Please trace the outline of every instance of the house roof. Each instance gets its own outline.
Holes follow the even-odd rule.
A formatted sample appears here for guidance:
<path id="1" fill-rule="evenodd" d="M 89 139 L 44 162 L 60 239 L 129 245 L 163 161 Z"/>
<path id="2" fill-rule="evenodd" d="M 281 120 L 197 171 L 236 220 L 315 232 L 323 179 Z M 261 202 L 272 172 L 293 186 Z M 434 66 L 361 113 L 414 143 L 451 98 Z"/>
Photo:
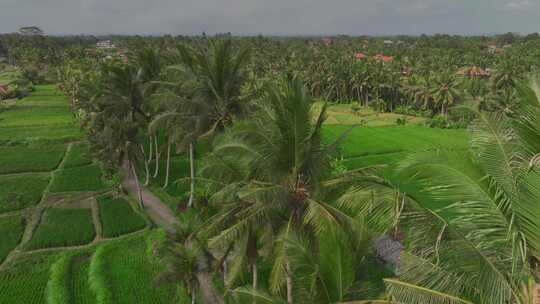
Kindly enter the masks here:
<path id="1" fill-rule="evenodd" d="M 462 68 L 458 70 L 457 75 L 463 76 L 476 77 L 487 77 L 491 76 L 491 71 L 490 73 L 489 69 L 484 69 L 474 66 L 475 67 L 470 67 Z"/>
<path id="2" fill-rule="evenodd" d="M 382 54 L 378 54 L 374 56 L 375 59 L 381 61 L 386 62 L 390 62 L 394 60 L 394 57 L 392 56 L 386 56 Z"/>
<path id="3" fill-rule="evenodd" d="M 390 235 L 384 235 L 375 240 L 375 248 L 377 253 L 377 257 L 386 263 L 391 263 L 395 265 L 399 265 L 401 253 L 403 252 L 405 248 L 401 242 L 394 240 Z"/>
<path id="4" fill-rule="evenodd" d="M 0 85 L 0 93 L 3 94 L 7 94 L 8 92 L 8 86 L 6 85 Z"/>
<path id="5" fill-rule="evenodd" d="M 355 54 L 355 58 L 359 60 L 364 59 L 367 57 L 366 55 L 360 52 Z"/>

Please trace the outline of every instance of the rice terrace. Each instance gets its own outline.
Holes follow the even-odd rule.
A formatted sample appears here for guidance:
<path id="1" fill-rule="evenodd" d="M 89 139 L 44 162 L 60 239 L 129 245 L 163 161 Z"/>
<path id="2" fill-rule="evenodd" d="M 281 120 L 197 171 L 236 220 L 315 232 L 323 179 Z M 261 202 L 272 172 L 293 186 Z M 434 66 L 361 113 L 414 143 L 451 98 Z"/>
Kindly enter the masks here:
<path id="1" fill-rule="evenodd" d="M 540 35 L 536 33 L 475 34 L 422 34 L 399 23 L 412 12 L 426 15 L 421 24 L 428 24 L 433 16 L 426 7 L 395 4 L 401 8 L 385 27 L 397 33 L 399 27 L 409 34 L 348 33 L 343 24 L 321 19 L 335 34 L 305 28 L 302 11 L 296 11 L 297 27 L 289 31 L 270 17 L 276 11 L 265 6 L 260 23 L 252 23 L 250 12 L 231 19 L 239 6 L 208 14 L 188 4 L 167 4 L 207 15 L 206 25 L 236 26 L 250 24 L 262 34 L 210 30 L 211 35 L 191 30 L 174 35 L 155 29 L 170 13 L 157 4 L 139 24 L 124 18 L 128 12 L 143 13 L 142 5 L 127 4 L 119 10 L 120 0 L 114 0 L 107 9 L 86 4 L 87 12 L 66 32 L 47 33 L 39 26 L 24 26 L 0 35 L 0 304 L 136 304 L 140 303 L 279 304 L 540 304 Z M 540 10 L 534 2 L 518 1 L 493 13 L 507 17 L 505 26 L 519 25 Z M 129 31 L 116 25 L 106 29 L 93 18 L 113 15 L 133 27 Z M 313 15 L 319 10 L 346 17 L 351 7 L 338 4 L 331 9 L 314 1 Z M 50 28 L 57 29 L 54 13 L 42 8 Z M 56 8 L 77 15 L 78 10 L 67 4 Z M 508 22 L 519 12 L 523 21 Z M 441 28 L 441 32 L 460 32 L 455 28 Z M 0 2 L 0 26 L 5 26 Z M 165 18 L 158 24 L 149 17 Z M 392 18 L 376 9 L 373 13 Z"/>

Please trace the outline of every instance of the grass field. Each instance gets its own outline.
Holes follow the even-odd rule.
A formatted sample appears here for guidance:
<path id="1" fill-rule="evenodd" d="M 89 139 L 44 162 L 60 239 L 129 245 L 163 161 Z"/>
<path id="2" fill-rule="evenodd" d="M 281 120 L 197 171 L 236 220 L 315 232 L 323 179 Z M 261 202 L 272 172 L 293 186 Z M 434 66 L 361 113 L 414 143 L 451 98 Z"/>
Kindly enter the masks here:
<path id="1" fill-rule="evenodd" d="M 423 123 L 426 119 L 421 117 L 417 117 L 391 113 L 378 113 L 371 108 L 367 107 L 360 107 L 355 110 L 357 103 L 353 102 L 348 104 L 327 104 L 327 119 L 325 123 L 328 125 L 353 125 L 360 124 L 364 126 L 372 127 L 395 126 L 398 118 L 406 118 L 407 124 L 414 125 L 418 125 Z M 316 102 L 314 105 L 315 114 L 319 112 L 323 104 L 322 102 Z"/>
<path id="2" fill-rule="evenodd" d="M 95 235 L 91 212 L 89 209 L 68 209 L 52 208 L 47 210 L 43 216 L 42 220 L 29 243 L 26 244 L 26 249 L 29 250 L 44 248 L 81 245 L 89 243 L 94 239 Z"/>
<path id="3" fill-rule="evenodd" d="M 54 193 L 63 192 L 74 192 L 97 191 L 104 190 L 108 187 L 101 178 L 102 174 L 101 168 L 96 164 L 92 164 L 92 165 L 63 169 L 57 172 L 53 178 L 53 182 L 50 191 Z"/>
<path id="4" fill-rule="evenodd" d="M 82 166 L 92 163 L 92 158 L 89 149 L 89 145 L 86 143 L 80 143 L 78 144 L 74 144 L 71 148 L 70 152 L 66 156 L 63 166 L 65 168 L 70 168 Z"/>
<path id="5" fill-rule="evenodd" d="M 90 263 L 90 259 L 85 255 L 79 255 L 81 256 L 76 256 L 71 269 L 72 273 L 70 278 L 69 285 L 72 297 L 72 303 L 77 304 L 92 304 L 96 303 L 95 299 L 95 295 L 90 288 L 88 280 L 88 271 Z"/>
<path id="6" fill-rule="evenodd" d="M 54 85 L 37 85 L 32 95 L 16 102 L 14 106 L 7 111 L 0 113 L 0 144 L 4 142 L 16 143 L 21 142 L 51 141 L 62 142 L 80 139 L 83 135 L 76 122 L 70 110 L 70 107 L 66 97 L 59 93 Z"/>
<path id="7" fill-rule="evenodd" d="M 37 204 L 41 198 L 49 180 L 48 176 L 28 175 L 22 176 L 0 176 L 0 213 L 8 211 L 13 211 L 23 209 Z"/>
<path id="8" fill-rule="evenodd" d="M 106 291 L 112 295 L 113 303 L 120 304 L 145 303 L 151 304 L 166 303 L 186 303 L 174 299 L 176 292 L 175 287 L 170 285 L 160 286 L 155 285 L 155 279 L 161 268 L 148 259 L 146 243 L 137 238 L 128 241 L 115 244 L 107 247 L 98 258 L 100 259 L 97 271 L 99 275 L 98 279 L 108 283 Z M 137 289 L 132 287 L 137 285 Z"/>
<path id="9" fill-rule="evenodd" d="M 65 153 L 66 145 L 37 145 L 27 146 L 23 145 L 15 146 L 0 146 L 0 174 L 28 172 L 42 172 L 51 171 L 57 167 Z"/>
<path id="10" fill-rule="evenodd" d="M 103 229 L 103 236 L 109 238 L 136 231 L 146 227 L 146 221 L 134 211 L 128 202 L 122 198 L 113 198 L 109 196 L 105 196 L 98 199 L 100 213 L 100 217 Z"/>
<path id="11" fill-rule="evenodd" d="M 0 248 L 0 264 L 2 263 L 12 249 L 13 250 L 17 245 L 20 241 L 24 231 L 24 222 L 23 218 L 19 215 L 13 215 L 15 216 L 1 217 L 0 220 L 0 233 L 1 237 Z"/>
<path id="12" fill-rule="evenodd" d="M 42 304 L 46 303 L 46 288 L 49 277 L 49 269 L 56 259 L 56 254 L 42 254 L 37 256 L 19 261 L 16 267 L 0 272 L 0 304 L 13 304 L 17 303 L 26 304 Z"/>
<path id="13" fill-rule="evenodd" d="M 444 148 L 449 148 L 459 150 L 468 148 L 468 134 L 466 130 L 462 129 L 446 129 L 428 128 L 420 126 L 406 126 L 384 127 L 375 128 L 358 126 L 351 131 L 341 145 L 341 155 L 345 158 L 387 153 L 420 151 L 429 149 Z M 335 141 L 342 134 L 351 128 L 347 126 L 339 125 L 333 125 L 324 127 L 323 135 L 326 142 L 330 143 Z"/>

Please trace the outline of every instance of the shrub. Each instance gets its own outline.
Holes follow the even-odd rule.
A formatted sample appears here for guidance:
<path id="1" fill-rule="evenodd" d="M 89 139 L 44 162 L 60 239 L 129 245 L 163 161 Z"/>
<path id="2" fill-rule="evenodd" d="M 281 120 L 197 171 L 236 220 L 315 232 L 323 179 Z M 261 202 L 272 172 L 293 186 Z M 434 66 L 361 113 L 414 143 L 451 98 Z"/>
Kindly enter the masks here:
<path id="1" fill-rule="evenodd" d="M 430 119 L 426 121 L 426 125 L 430 127 L 431 128 L 447 128 L 451 125 L 450 124 L 446 116 L 440 115 L 436 115 Z"/>
<path id="2" fill-rule="evenodd" d="M 404 117 L 398 117 L 396 120 L 396 124 L 401 126 L 407 124 L 407 119 Z"/>
<path id="3" fill-rule="evenodd" d="M 96 296 L 96 304 L 110 304 L 114 303 L 114 298 L 107 277 L 107 266 L 106 256 L 109 250 L 109 245 L 103 245 L 98 248 L 94 254 L 91 260 L 88 273 L 88 278 L 89 286 Z"/>
<path id="4" fill-rule="evenodd" d="M 70 296 L 70 292 L 68 284 L 71 278 L 71 269 L 73 257 L 71 254 L 65 253 L 51 266 L 49 280 L 47 284 L 46 292 L 47 300 L 47 304 L 62 304 L 71 302 Z"/>

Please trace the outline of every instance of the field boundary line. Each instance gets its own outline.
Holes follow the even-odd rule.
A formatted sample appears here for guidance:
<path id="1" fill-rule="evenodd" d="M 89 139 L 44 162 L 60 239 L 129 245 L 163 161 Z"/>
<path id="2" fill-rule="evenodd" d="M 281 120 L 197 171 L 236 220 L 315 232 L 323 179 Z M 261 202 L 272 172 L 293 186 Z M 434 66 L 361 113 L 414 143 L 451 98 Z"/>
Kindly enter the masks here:
<path id="1" fill-rule="evenodd" d="M 95 197 L 91 197 L 91 205 L 92 217 L 95 231 L 96 235 L 94 241 L 92 242 L 96 242 L 102 239 L 103 237 L 102 227 L 100 215 L 99 205 Z"/>
<path id="2" fill-rule="evenodd" d="M 33 213 L 27 223 L 20 242 L 8 255 L 0 266 L 0 271 L 2 271 L 9 262 L 17 256 L 24 246 L 32 237 L 42 220 L 43 214 L 47 206 L 46 207 L 47 200 L 51 186 L 54 181 L 54 176 L 56 172 L 62 169 L 68 154 L 71 151 L 72 145 L 70 142 L 67 147 L 62 158 L 62 159 L 56 169 L 50 172 L 49 171 L 50 177 L 49 182 L 47 186 L 44 190 L 41 197 L 40 202 L 36 205 Z"/>

